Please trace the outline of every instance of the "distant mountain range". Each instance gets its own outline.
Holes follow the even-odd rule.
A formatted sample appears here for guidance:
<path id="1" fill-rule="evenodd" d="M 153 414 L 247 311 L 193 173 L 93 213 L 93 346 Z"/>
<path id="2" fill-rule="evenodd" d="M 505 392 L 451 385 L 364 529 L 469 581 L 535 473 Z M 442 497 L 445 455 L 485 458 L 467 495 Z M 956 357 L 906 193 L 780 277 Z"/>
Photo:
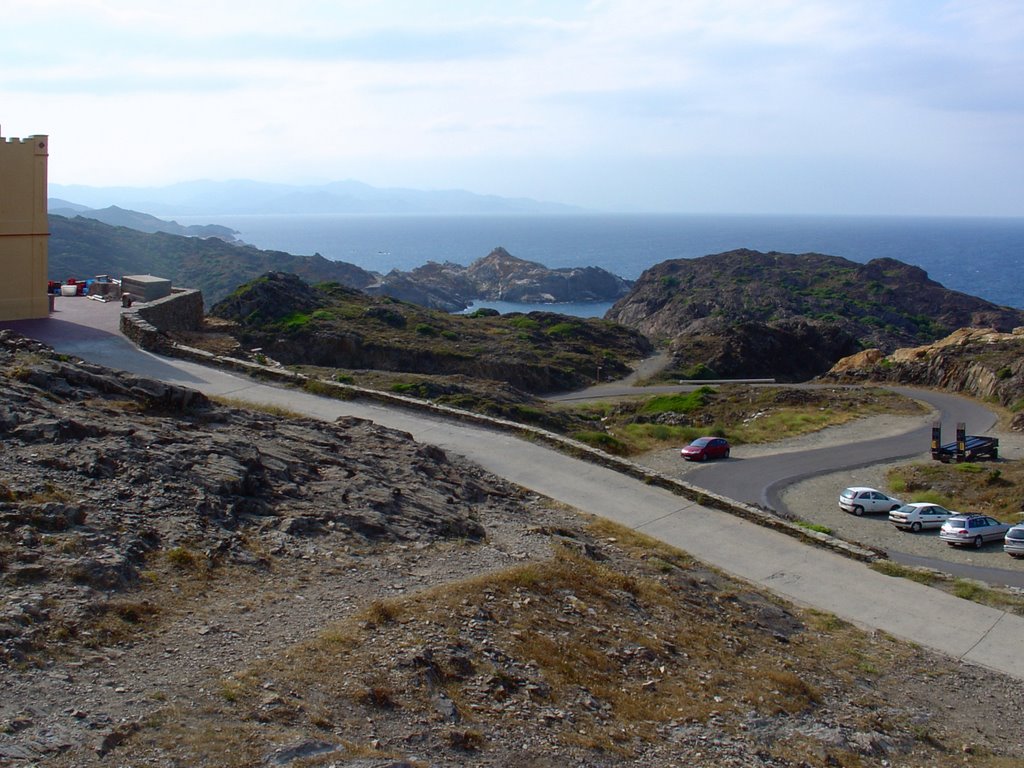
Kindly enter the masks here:
<path id="1" fill-rule="evenodd" d="M 214 237 L 230 242 L 235 241 L 236 230 L 220 225 L 182 225 L 174 221 L 167 221 L 148 214 L 113 206 L 100 209 L 93 209 L 56 198 L 48 198 L 48 213 L 69 218 L 81 217 L 95 220 L 113 226 L 123 226 L 140 232 L 151 233 L 161 232 L 191 237 Z"/>
<path id="2" fill-rule="evenodd" d="M 581 212 L 580 208 L 524 198 L 508 198 L 491 195 L 482 195 L 462 190 L 440 190 L 430 191 L 396 188 L 378 188 L 353 180 L 334 182 L 318 185 L 287 185 L 244 180 L 220 181 L 199 180 L 158 187 L 98 187 L 50 184 L 49 191 L 74 216 L 77 208 L 103 209 L 112 206 L 147 212 L 159 216 L 278 214 L 422 214 L 452 215 L 463 214 L 545 214 Z M 63 216 L 69 212 L 53 210 Z"/>

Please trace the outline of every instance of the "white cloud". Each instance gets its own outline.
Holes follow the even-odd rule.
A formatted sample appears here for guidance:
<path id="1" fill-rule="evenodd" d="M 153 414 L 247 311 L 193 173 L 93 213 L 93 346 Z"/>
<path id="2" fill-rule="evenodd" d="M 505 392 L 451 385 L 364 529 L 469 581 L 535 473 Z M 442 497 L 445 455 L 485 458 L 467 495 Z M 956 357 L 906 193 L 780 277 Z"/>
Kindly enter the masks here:
<path id="1" fill-rule="evenodd" d="M 990 198 L 1023 200 L 1020 175 L 979 174 L 975 171 L 999 157 L 1009 170 L 1024 171 L 1017 146 L 1023 110 L 1024 13 L 1016 0 L 958 0 L 949 3 L 818 0 L 597 0 L 421 3 L 410 0 L 295 0 L 291 3 L 190 0 L 171 4 L 140 0 L 35 0 L 0 26 L 0 122 L 6 135 L 52 134 L 51 178 L 64 183 L 160 183 L 200 177 L 282 180 L 360 177 L 369 182 L 551 197 L 614 207 L 638 202 L 661 209 L 694 198 L 684 168 L 697 168 L 725 196 L 732 189 L 743 206 L 770 208 L 778 203 L 759 174 L 790 175 L 786 205 L 817 205 L 828 185 L 830 205 L 855 208 L 871 197 L 864 184 L 901 190 L 909 207 L 915 182 L 896 178 L 934 166 L 928 199 L 938 178 L 945 181 L 948 209 L 971 203 L 962 182 L 972 175 L 999 189 Z M 863 170 L 845 197 L 852 165 Z M 821 168 L 819 183 L 806 169 Z"/>

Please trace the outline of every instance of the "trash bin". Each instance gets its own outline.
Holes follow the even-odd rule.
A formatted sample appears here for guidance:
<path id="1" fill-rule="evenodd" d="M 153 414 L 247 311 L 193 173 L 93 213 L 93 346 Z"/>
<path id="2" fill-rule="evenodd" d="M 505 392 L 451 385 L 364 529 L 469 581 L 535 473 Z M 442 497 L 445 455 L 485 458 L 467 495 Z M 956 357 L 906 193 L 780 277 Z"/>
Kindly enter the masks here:
<path id="1" fill-rule="evenodd" d="M 133 296 L 129 293 L 123 293 L 121 298 L 122 300 L 122 308 L 128 308 L 132 306 Z"/>

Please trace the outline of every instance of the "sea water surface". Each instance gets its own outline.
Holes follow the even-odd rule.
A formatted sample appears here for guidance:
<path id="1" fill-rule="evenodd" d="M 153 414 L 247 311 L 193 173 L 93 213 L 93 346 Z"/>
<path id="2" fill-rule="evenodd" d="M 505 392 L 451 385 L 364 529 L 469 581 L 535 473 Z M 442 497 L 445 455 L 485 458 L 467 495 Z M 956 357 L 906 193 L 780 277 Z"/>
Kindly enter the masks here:
<path id="1" fill-rule="evenodd" d="M 596 266 L 628 279 L 636 279 L 646 269 L 667 259 L 692 258 L 741 248 L 792 253 L 818 252 L 863 262 L 887 256 L 920 267 L 943 286 L 1007 306 L 1024 308 L 1024 218 L 958 218 L 922 217 L 587 214 L 583 215 L 425 216 L 381 215 L 267 215 L 175 218 L 181 223 L 217 223 L 237 229 L 240 239 L 257 247 L 307 255 L 317 253 L 329 259 L 350 262 L 370 271 L 410 270 L 431 261 L 467 265 L 501 246 L 515 256 L 551 267 Z M 610 303 L 544 306 L 558 312 L 595 316 L 603 315 Z M 475 306 L 494 306 L 501 311 L 535 309 L 539 306 L 486 302 Z"/>

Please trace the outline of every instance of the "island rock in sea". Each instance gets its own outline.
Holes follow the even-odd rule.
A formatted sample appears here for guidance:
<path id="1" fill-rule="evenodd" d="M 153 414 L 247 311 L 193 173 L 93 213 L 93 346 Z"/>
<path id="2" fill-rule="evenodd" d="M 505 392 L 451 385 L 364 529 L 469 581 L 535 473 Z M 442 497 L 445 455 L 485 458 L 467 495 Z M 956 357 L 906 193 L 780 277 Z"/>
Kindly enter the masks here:
<path id="1" fill-rule="evenodd" d="M 409 272 L 393 270 L 373 284 L 364 288 L 367 293 L 387 296 L 446 311 L 460 311 L 476 300 L 494 300 L 524 303 L 550 303 L 600 301 L 613 301 L 626 295 L 632 286 L 631 282 L 598 267 L 548 268 L 542 264 L 517 258 L 499 246 L 487 256 L 474 262 L 468 267 L 448 262 L 444 263 L 430 262 Z"/>

